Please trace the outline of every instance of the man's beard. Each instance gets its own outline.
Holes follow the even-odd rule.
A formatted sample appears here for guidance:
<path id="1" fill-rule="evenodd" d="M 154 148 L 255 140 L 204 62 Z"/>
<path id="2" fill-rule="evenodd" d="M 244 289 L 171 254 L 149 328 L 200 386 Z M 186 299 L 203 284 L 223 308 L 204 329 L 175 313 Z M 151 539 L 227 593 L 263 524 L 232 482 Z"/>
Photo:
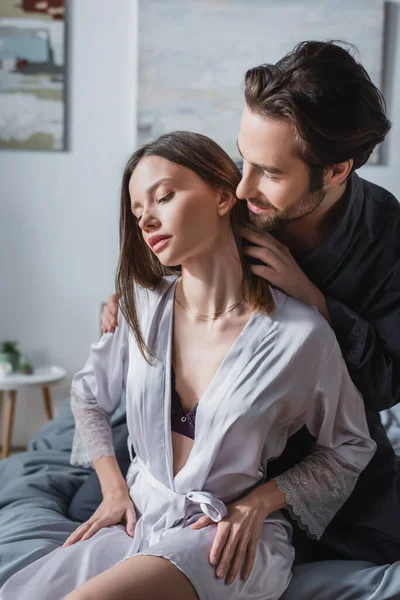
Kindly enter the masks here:
<path id="1" fill-rule="evenodd" d="M 263 203 L 261 206 L 259 202 L 253 202 L 253 199 L 248 199 L 250 203 L 269 212 L 262 214 L 257 214 L 249 210 L 249 219 L 251 223 L 261 230 L 268 231 L 274 231 L 287 223 L 287 222 L 299 219 L 311 213 L 318 208 L 324 199 L 326 194 L 323 189 L 318 189 L 312 192 L 308 192 L 300 197 L 292 206 L 281 212 L 269 203 Z"/>

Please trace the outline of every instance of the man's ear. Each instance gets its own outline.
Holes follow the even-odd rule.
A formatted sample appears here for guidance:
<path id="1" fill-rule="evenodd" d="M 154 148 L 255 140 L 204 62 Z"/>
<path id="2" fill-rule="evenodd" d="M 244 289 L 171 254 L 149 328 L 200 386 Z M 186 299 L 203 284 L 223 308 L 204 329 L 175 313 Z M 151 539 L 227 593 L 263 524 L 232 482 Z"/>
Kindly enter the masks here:
<path id="1" fill-rule="evenodd" d="M 324 185 L 332 187 L 339 187 L 346 180 L 350 173 L 354 163 L 354 159 L 349 159 L 349 160 L 336 164 L 326 173 L 325 178 Z"/>
<path id="2" fill-rule="evenodd" d="M 237 203 L 237 199 L 234 193 L 229 190 L 225 188 L 221 188 L 221 189 L 218 195 L 217 208 L 219 216 L 223 216 L 227 214 L 233 207 Z"/>

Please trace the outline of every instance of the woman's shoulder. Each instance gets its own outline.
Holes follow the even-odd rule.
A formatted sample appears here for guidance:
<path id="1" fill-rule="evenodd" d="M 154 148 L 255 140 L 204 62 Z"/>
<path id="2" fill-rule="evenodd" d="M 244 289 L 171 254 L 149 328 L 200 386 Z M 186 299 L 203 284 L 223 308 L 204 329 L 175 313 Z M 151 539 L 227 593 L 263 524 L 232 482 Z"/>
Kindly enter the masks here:
<path id="1" fill-rule="evenodd" d="M 166 276 L 161 278 L 153 286 L 149 287 L 142 285 L 137 282 L 133 282 L 133 290 L 136 313 L 141 328 L 145 329 L 152 320 L 163 297 L 171 288 L 175 283 L 178 277 L 179 276 Z"/>
<path id="2" fill-rule="evenodd" d="M 158 299 L 165 294 L 176 281 L 178 279 L 178 275 L 170 275 L 160 278 L 152 287 L 146 287 L 134 281 L 134 290 L 136 299 L 146 298 L 147 300 L 152 299 Z"/>
<path id="3" fill-rule="evenodd" d="M 152 315 L 162 298 L 171 288 L 176 283 L 178 276 L 173 275 L 171 276 L 165 276 L 159 279 L 153 286 L 149 287 L 142 286 L 138 283 L 134 282 L 134 292 L 136 307 L 144 319 L 146 315 Z"/>

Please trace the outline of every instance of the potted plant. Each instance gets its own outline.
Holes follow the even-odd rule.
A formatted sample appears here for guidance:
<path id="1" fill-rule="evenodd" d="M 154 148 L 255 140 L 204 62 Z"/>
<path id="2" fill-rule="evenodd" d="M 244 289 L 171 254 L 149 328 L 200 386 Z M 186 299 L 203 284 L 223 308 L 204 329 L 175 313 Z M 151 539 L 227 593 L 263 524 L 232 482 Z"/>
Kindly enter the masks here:
<path id="1" fill-rule="evenodd" d="M 18 371 L 22 374 L 29 375 L 33 374 L 33 367 L 31 363 L 25 356 L 21 356 L 20 358 Z"/>
<path id="2" fill-rule="evenodd" d="M 14 373 L 18 370 L 20 357 L 20 353 L 17 342 L 13 342 L 8 340 L 4 340 L 0 345 L 0 363 L 11 363 Z"/>

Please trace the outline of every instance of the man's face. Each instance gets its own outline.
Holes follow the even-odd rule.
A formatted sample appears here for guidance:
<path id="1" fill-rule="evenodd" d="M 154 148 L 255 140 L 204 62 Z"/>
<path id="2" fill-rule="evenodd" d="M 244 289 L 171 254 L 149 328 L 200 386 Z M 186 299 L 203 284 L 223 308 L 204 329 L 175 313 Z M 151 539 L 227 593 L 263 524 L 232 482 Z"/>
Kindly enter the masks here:
<path id="1" fill-rule="evenodd" d="M 315 191 L 310 191 L 310 174 L 309 167 L 299 156 L 296 149 L 295 131 L 292 125 L 283 120 L 263 117 L 254 113 L 246 106 L 243 112 L 238 142 L 238 148 L 243 160 L 243 177 L 237 189 L 237 197 L 247 201 L 251 222 L 259 228 L 271 231 L 290 221 L 301 218 L 316 209 L 324 199 L 325 193 L 322 188 Z"/>

